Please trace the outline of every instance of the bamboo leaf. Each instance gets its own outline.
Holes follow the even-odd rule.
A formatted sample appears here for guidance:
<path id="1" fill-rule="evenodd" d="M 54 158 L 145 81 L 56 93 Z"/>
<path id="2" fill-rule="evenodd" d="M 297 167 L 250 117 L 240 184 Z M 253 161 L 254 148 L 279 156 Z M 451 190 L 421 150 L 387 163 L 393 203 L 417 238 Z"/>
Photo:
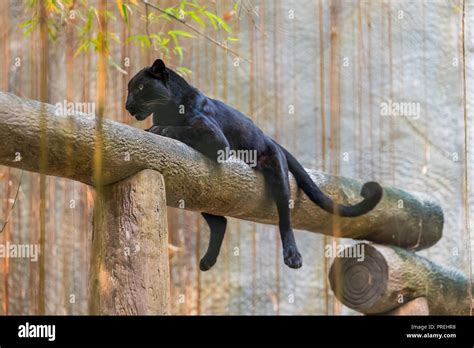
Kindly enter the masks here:
<path id="1" fill-rule="evenodd" d="M 82 44 L 79 47 L 74 54 L 74 58 L 75 57 L 81 53 L 83 51 L 87 51 L 89 49 L 90 45 L 90 44 L 89 40 L 83 40 Z"/>
<path id="2" fill-rule="evenodd" d="M 128 12 L 132 10 L 121 0 L 117 0 L 116 2 L 120 13 L 126 24 L 128 24 L 129 16 L 128 17 Z"/>
<path id="3" fill-rule="evenodd" d="M 176 46 L 178 46 L 179 45 L 178 40 L 174 32 L 175 31 L 169 31 L 168 33 L 172 38 Z"/>
<path id="4" fill-rule="evenodd" d="M 131 41 L 138 42 L 139 42 L 142 47 L 149 47 L 151 46 L 151 42 L 148 36 L 146 35 L 132 35 L 134 36 L 130 36 L 126 41 L 126 43 L 133 42 Z"/>
<path id="5" fill-rule="evenodd" d="M 203 27 L 205 27 L 205 24 L 203 20 L 198 16 L 197 15 L 194 11 L 191 11 L 187 12 L 191 17 L 193 19 L 200 25 Z"/>
<path id="6" fill-rule="evenodd" d="M 230 31 L 230 29 L 227 24 L 224 20 L 213 13 L 208 11 L 203 12 L 206 14 L 213 24 L 214 28 L 217 29 L 215 24 L 214 21 L 218 23 L 225 31 L 229 33 Z"/>
<path id="7" fill-rule="evenodd" d="M 181 74 L 184 78 L 185 77 L 192 74 L 192 71 L 189 69 L 185 67 L 184 67 L 181 66 L 176 68 L 177 72 Z"/>
<path id="8" fill-rule="evenodd" d="M 32 24 L 32 20 L 27 20 L 23 22 L 20 24 L 21 29 L 22 28 L 26 27 Z"/>
<path id="9" fill-rule="evenodd" d="M 179 59 L 181 63 L 183 59 L 183 48 L 180 46 L 176 46 L 173 50 L 173 52 L 179 56 Z"/>
<path id="10" fill-rule="evenodd" d="M 217 30 L 217 26 L 215 21 L 213 17 L 213 14 L 207 11 L 204 11 L 204 13 L 208 18 L 211 22 L 212 25 L 215 30 Z"/>
<path id="11" fill-rule="evenodd" d="M 191 38 L 192 38 L 196 37 L 190 33 L 186 31 L 180 30 L 173 30 L 168 32 L 168 34 L 172 36 L 174 35 L 179 36 Z"/>
<path id="12" fill-rule="evenodd" d="M 24 36 L 27 37 L 29 36 L 34 29 L 38 23 L 38 17 L 34 17 L 33 19 L 29 20 L 26 21 L 21 24 L 21 27 L 25 28 L 24 32 Z"/>
<path id="13" fill-rule="evenodd" d="M 128 13 L 127 8 L 125 4 L 122 4 L 121 9 L 122 7 L 122 12 L 125 23 L 128 24 Z"/>

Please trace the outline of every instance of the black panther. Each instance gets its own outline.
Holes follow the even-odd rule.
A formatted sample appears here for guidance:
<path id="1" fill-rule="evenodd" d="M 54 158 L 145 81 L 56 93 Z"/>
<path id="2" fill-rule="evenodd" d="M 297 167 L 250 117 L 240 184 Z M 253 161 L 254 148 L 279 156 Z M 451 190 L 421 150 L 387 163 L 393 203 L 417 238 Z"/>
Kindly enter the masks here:
<path id="1" fill-rule="evenodd" d="M 190 85 L 180 76 L 171 69 L 166 67 L 162 59 L 157 59 L 152 66 L 142 69 L 129 81 L 126 108 L 132 116 L 139 120 L 145 120 L 148 116 L 153 115 L 153 126 L 147 131 L 183 142 L 216 162 L 219 154 L 226 149 L 256 151 L 257 157 L 256 169 L 263 174 L 267 185 L 271 187 L 271 191 L 276 204 L 279 218 L 279 226 L 285 264 L 292 268 L 301 268 L 302 258 L 298 250 L 292 229 L 290 207 L 289 171 L 293 174 L 299 187 L 305 192 L 312 201 L 327 212 L 345 217 L 355 217 L 366 213 L 373 209 L 381 199 L 383 192 L 382 188 L 377 182 L 366 182 L 361 190 L 362 201 L 352 206 L 336 204 L 320 190 L 298 161 L 284 148 L 264 133 L 244 114 L 220 101 L 207 97 L 198 89 Z M 200 269 L 204 271 L 210 269 L 216 262 L 224 236 L 227 222 L 225 217 L 202 213 L 210 228 L 210 240 L 208 249 L 200 263 Z"/>

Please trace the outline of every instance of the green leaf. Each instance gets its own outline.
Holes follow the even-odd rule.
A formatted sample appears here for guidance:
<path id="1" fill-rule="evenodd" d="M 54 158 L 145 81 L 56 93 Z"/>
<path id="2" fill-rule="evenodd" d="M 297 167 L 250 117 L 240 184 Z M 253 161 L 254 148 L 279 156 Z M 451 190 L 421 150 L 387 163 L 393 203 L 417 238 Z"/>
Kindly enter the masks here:
<path id="1" fill-rule="evenodd" d="M 167 14 L 171 16 L 172 16 L 176 15 L 174 13 L 174 9 L 173 7 L 169 7 L 167 8 L 163 11 Z"/>
<path id="2" fill-rule="evenodd" d="M 57 36 L 57 29 L 53 21 L 48 21 L 47 24 L 47 28 L 49 36 L 52 40 L 54 42 L 56 42 Z"/>
<path id="3" fill-rule="evenodd" d="M 88 10 L 87 17 L 84 26 L 81 31 L 81 36 L 84 36 L 91 30 L 93 21 L 94 13 L 94 11 L 92 7 Z"/>
<path id="4" fill-rule="evenodd" d="M 148 36 L 146 35 L 132 35 L 134 36 L 130 36 L 126 41 L 126 43 L 133 42 L 131 41 L 138 42 L 139 42 L 141 47 L 151 47 L 151 42 Z"/>
<path id="5" fill-rule="evenodd" d="M 151 34 L 149 35 L 150 39 L 157 41 L 159 43 L 161 43 L 162 40 L 160 35 L 158 34 Z"/>
<path id="6" fill-rule="evenodd" d="M 49 36 L 53 42 L 56 42 L 57 37 L 56 32 L 54 26 L 50 25 L 48 25 L 48 32 Z"/>
<path id="7" fill-rule="evenodd" d="M 173 30 L 168 32 L 169 35 L 173 36 L 173 35 L 186 37 L 190 38 L 194 38 L 195 36 L 190 33 L 186 31 L 178 30 Z"/>
<path id="8" fill-rule="evenodd" d="M 116 33 L 112 32 L 107 32 L 107 35 L 113 40 L 119 44 L 121 44 L 121 41 L 119 37 Z"/>
<path id="9" fill-rule="evenodd" d="M 127 6 L 124 4 L 122 4 L 122 8 L 123 16 L 125 23 L 128 24 L 128 13 Z"/>
<path id="10" fill-rule="evenodd" d="M 183 59 L 183 48 L 180 46 L 176 46 L 173 50 L 173 52 L 179 56 L 179 59 L 181 63 Z"/>
<path id="11" fill-rule="evenodd" d="M 241 39 L 234 37 L 227 37 L 227 40 L 230 41 L 238 41 Z"/>
<path id="12" fill-rule="evenodd" d="M 176 34 L 175 35 L 174 31 L 169 31 L 168 33 L 172 38 L 176 46 L 179 46 L 179 44 Z"/>
<path id="13" fill-rule="evenodd" d="M 170 39 L 169 38 L 165 38 L 163 39 L 162 39 L 160 44 L 161 44 L 162 47 L 165 47 L 170 41 Z"/>
<path id="14" fill-rule="evenodd" d="M 31 19 L 29 20 L 27 20 L 21 23 L 20 26 L 22 28 L 24 28 L 31 25 L 33 20 Z"/>
<path id="15" fill-rule="evenodd" d="M 166 15 L 156 15 L 155 13 L 151 12 L 149 12 L 147 20 L 151 23 L 157 23 L 159 22 L 161 18 L 165 19 L 169 21 L 172 20 Z"/>
<path id="16" fill-rule="evenodd" d="M 192 70 L 189 69 L 185 67 L 184 67 L 181 66 L 176 68 L 177 72 L 184 76 L 185 77 L 192 74 Z"/>
<path id="17" fill-rule="evenodd" d="M 218 22 L 224 30 L 228 33 L 230 33 L 230 29 L 227 23 L 221 18 L 217 16 L 215 17 L 218 18 Z"/>
<path id="18" fill-rule="evenodd" d="M 158 19 L 154 22 L 159 22 L 160 19 L 164 19 L 170 22 L 174 21 L 173 20 L 172 17 L 171 17 L 167 14 L 162 14 L 162 15 L 155 17 Z"/>
<path id="19" fill-rule="evenodd" d="M 203 20 L 198 16 L 196 14 L 194 11 L 191 11 L 187 12 L 191 17 L 193 19 L 200 25 L 203 27 L 205 27 L 205 24 Z"/>
<path id="20" fill-rule="evenodd" d="M 23 29 L 24 27 L 24 36 L 27 37 L 28 37 L 35 28 L 39 22 L 39 18 L 38 16 L 34 16 L 31 20 L 27 20 L 20 24 L 22 25 L 20 25 Z"/>
<path id="21" fill-rule="evenodd" d="M 217 30 L 217 26 L 215 21 L 213 17 L 213 16 L 216 17 L 213 14 L 207 11 L 204 11 L 205 15 L 208 17 L 211 22 L 212 25 L 215 30 Z"/>
<path id="22" fill-rule="evenodd" d="M 117 0 L 117 6 L 121 15 L 125 22 L 126 23 L 128 24 L 128 19 L 127 8 L 123 2 L 121 1 L 123 0 Z"/>
<path id="23" fill-rule="evenodd" d="M 79 47 L 76 51 L 74 55 L 74 57 L 75 57 L 83 51 L 87 51 L 89 49 L 90 45 L 90 44 L 89 40 L 83 40 L 82 44 Z"/>
<path id="24" fill-rule="evenodd" d="M 109 19 L 113 20 L 114 21 L 116 20 L 116 16 L 114 15 L 112 11 L 105 11 L 106 18 Z"/>
<path id="25" fill-rule="evenodd" d="M 96 38 L 92 38 L 90 41 L 90 42 L 93 46 L 95 51 L 97 52 L 98 50 L 99 45 L 99 41 L 98 37 L 94 37 Z"/>
<path id="26" fill-rule="evenodd" d="M 218 23 L 225 31 L 229 33 L 230 31 L 230 29 L 227 24 L 224 20 L 213 13 L 212 13 L 208 11 L 203 12 L 206 14 L 213 24 L 214 28 L 217 29 L 215 24 L 214 21 Z"/>

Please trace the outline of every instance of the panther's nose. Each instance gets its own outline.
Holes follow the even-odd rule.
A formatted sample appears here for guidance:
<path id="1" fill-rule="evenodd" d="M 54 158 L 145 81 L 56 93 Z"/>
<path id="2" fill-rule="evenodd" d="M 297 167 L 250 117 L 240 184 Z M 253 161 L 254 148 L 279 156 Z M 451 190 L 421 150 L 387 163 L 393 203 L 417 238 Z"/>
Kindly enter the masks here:
<path id="1" fill-rule="evenodd" d="M 126 102 L 125 108 L 131 113 L 132 113 L 132 106 L 133 102 L 132 97 L 131 99 L 128 95 Z"/>

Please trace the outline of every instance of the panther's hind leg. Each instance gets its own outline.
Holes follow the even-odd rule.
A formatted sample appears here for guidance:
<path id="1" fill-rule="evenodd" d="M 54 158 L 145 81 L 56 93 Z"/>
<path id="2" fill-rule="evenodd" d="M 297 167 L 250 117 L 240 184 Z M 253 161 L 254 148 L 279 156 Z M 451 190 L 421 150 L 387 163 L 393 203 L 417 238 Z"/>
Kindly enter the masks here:
<path id="1" fill-rule="evenodd" d="M 220 251 L 220 250 L 225 233 L 227 223 L 227 219 L 222 216 L 218 216 L 206 213 L 202 213 L 202 215 L 208 224 L 210 229 L 210 239 L 208 247 L 206 253 L 203 257 L 200 262 L 200 267 L 201 271 L 207 271 L 215 264 Z"/>

